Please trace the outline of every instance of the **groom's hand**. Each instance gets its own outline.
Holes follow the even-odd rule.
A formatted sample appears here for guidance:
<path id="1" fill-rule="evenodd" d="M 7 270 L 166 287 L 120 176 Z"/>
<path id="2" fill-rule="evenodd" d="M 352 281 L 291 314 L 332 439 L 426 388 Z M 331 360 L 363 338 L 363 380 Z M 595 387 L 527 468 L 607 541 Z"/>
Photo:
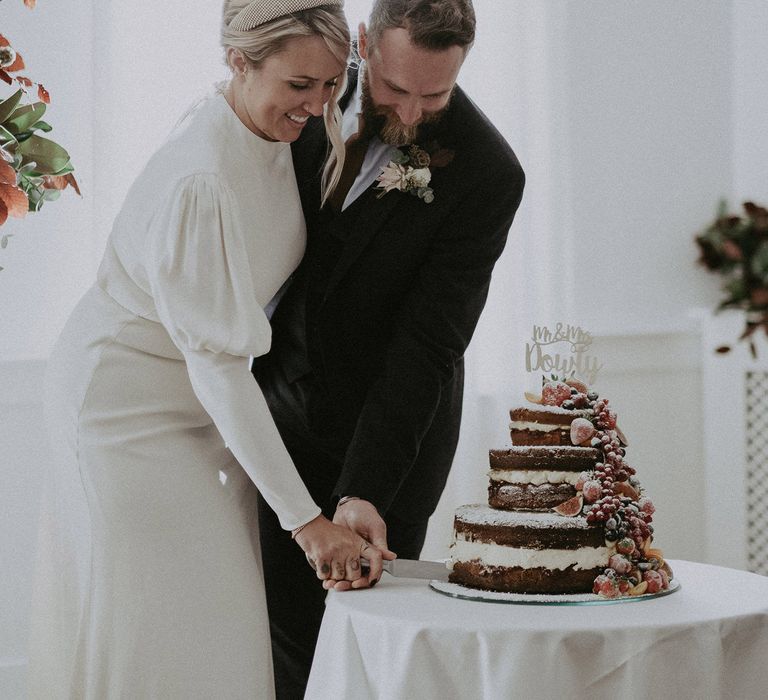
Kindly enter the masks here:
<path id="1" fill-rule="evenodd" d="M 373 504 L 366 500 L 356 498 L 350 500 L 346 500 L 337 508 L 333 518 L 335 524 L 345 526 L 369 542 L 381 552 L 381 557 L 369 557 L 370 567 L 368 575 L 354 581 L 337 581 L 327 580 L 322 583 L 325 589 L 345 590 L 373 586 L 381 577 L 382 571 L 381 558 L 389 560 L 396 558 L 396 554 L 388 549 L 386 535 L 386 525 Z"/>

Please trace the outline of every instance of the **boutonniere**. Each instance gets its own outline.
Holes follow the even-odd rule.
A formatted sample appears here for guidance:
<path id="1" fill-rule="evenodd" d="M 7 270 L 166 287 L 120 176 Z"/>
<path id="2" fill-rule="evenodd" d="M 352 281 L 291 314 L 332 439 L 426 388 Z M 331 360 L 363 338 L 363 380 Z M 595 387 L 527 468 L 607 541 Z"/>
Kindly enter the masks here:
<path id="1" fill-rule="evenodd" d="M 378 195 L 379 199 L 392 190 L 402 191 L 418 197 L 428 204 L 434 201 L 434 190 L 428 186 L 432 178 L 430 167 L 441 167 L 450 163 L 454 156 L 453 151 L 439 148 L 435 142 L 430 152 L 415 143 L 396 150 L 392 158 L 377 178 L 377 188 L 383 190 Z"/>

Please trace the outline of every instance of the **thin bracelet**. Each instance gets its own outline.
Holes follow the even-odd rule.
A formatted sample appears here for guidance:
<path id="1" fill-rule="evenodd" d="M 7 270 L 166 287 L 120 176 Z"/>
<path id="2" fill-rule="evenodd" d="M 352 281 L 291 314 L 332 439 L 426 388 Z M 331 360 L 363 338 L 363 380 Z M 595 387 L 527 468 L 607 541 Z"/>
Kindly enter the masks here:
<path id="1" fill-rule="evenodd" d="M 308 522 L 296 528 L 291 531 L 291 538 L 295 540 L 296 537 L 311 521 Z"/>
<path id="2" fill-rule="evenodd" d="M 355 500 L 361 500 L 360 497 L 354 496 L 344 496 L 339 500 L 337 504 L 337 508 L 341 507 L 341 506 L 350 501 Z"/>

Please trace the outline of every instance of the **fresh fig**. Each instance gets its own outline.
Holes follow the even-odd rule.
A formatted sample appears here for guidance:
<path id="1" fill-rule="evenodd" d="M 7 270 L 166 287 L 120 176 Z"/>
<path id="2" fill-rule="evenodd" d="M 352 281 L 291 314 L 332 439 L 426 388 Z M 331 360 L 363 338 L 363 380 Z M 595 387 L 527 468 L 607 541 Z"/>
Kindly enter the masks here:
<path id="1" fill-rule="evenodd" d="M 573 517 L 578 515 L 581 513 L 583 505 L 583 498 L 580 494 L 573 497 L 553 508 L 554 511 L 559 514 L 566 517 Z"/>

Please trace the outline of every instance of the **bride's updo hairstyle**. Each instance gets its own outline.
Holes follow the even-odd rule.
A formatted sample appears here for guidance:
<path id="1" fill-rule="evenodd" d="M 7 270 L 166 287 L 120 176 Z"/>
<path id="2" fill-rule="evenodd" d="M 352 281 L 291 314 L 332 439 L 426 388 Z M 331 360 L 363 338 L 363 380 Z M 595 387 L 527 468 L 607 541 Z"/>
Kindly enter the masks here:
<path id="1" fill-rule="evenodd" d="M 346 67 L 350 52 L 350 34 L 342 8 L 343 0 L 235 0 L 224 0 L 221 34 L 221 44 L 224 49 L 235 48 L 242 52 L 250 64 L 257 70 L 266 59 L 282 51 L 289 40 L 300 37 L 321 36 L 329 51 Z M 322 178 L 322 203 L 326 200 L 338 183 L 344 161 L 344 145 L 340 131 L 341 113 L 337 101 L 346 88 L 346 71 L 343 71 L 324 108 L 324 121 L 331 147 L 331 153 L 326 163 Z"/>

